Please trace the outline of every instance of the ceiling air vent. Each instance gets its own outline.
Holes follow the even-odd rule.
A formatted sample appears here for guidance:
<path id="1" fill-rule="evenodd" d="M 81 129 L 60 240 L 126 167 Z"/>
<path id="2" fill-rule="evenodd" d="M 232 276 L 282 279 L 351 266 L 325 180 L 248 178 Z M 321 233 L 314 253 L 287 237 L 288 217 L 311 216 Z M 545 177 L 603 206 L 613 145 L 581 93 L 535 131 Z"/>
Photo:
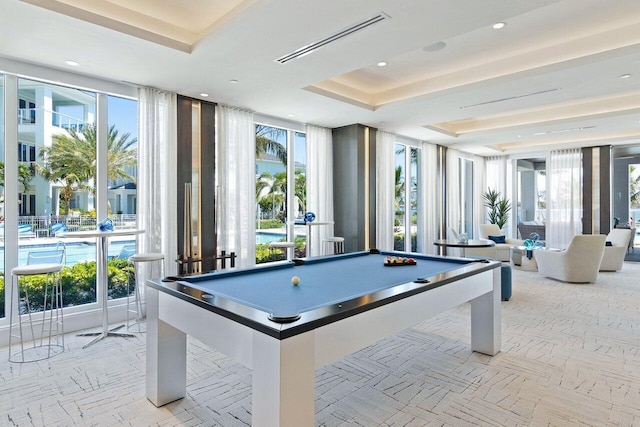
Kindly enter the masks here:
<path id="1" fill-rule="evenodd" d="M 382 12 L 380 13 L 342 30 L 323 39 L 308 45 L 302 47 L 275 60 L 277 62 L 283 64 L 311 53 L 319 48 L 358 32 L 375 24 L 390 18 L 389 16 Z"/>
<path id="2" fill-rule="evenodd" d="M 480 106 L 490 104 L 507 101 L 523 98 L 531 96 L 543 94 L 556 91 L 562 88 L 555 88 L 529 93 L 508 97 L 487 101 L 474 104 L 466 105 L 458 107 L 462 109 Z"/>

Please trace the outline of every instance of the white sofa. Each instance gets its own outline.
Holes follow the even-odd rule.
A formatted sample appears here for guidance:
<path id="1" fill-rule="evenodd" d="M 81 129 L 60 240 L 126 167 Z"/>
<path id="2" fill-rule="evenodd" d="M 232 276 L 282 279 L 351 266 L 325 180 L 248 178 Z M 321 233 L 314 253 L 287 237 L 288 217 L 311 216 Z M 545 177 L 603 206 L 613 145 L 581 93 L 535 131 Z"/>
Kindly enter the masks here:
<path id="1" fill-rule="evenodd" d="M 566 249 L 562 251 L 546 250 L 535 250 L 533 253 L 541 275 L 566 282 L 579 283 L 590 283 L 596 281 L 599 269 L 604 254 L 606 235 L 575 235 Z"/>
<path id="2" fill-rule="evenodd" d="M 505 262 L 509 262 L 511 259 L 511 249 L 515 244 L 516 246 L 523 245 L 523 241 L 518 239 L 505 238 L 505 243 L 498 243 L 494 246 L 489 248 L 470 248 L 466 250 L 466 256 L 479 256 L 486 257 Z M 503 236 L 503 234 L 499 227 L 495 224 L 480 224 L 480 230 L 479 237 L 483 239 L 489 239 L 489 236 Z"/>
<path id="3" fill-rule="evenodd" d="M 613 228 L 606 237 L 606 242 L 611 242 L 611 246 L 605 246 L 603 259 L 600 265 L 600 271 L 616 271 L 622 268 L 624 259 L 628 250 L 629 244 L 635 231 L 631 229 Z"/>

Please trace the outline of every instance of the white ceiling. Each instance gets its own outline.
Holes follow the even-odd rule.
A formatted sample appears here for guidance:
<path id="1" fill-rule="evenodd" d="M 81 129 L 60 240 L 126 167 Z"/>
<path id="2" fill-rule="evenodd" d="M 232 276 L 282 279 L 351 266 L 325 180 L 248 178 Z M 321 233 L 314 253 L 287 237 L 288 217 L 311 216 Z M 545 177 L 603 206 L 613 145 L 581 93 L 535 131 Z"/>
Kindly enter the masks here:
<path id="1" fill-rule="evenodd" d="M 197 98 L 209 92 L 208 100 L 251 109 L 259 113 L 333 128 L 358 123 L 483 155 L 511 154 L 574 146 L 640 144 L 640 0 L 349 0 L 228 0 L 222 1 L 188 0 L 0 0 L 0 56 L 106 79 L 162 88 Z M 275 59 L 340 31 L 381 12 L 389 18 L 283 65 Z M 422 49 L 437 42 L 445 42 L 446 48 L 431 53 Z M 63 61 L 72 59 L 81 64 L 71 70 Z M 500 21 L 508 23 L 504 29 L 494 30 L 491 25 Z M 382 60 L 389 64 L 385 67 L 375 65 Z"/>

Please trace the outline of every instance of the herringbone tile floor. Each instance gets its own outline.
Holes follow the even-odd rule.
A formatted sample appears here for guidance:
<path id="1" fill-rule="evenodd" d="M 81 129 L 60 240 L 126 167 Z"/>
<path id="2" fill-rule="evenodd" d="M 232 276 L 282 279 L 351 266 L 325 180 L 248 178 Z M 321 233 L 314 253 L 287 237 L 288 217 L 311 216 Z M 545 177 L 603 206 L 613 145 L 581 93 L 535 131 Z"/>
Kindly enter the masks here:
<path id="1" fill-rule="evenodd" d="M 621 272 L 600 274 L 597 284 L 573 285 L 542 278 L 537 273 L 514 270 L 513 299 L 503 303 L 503 351 L 493 358 L 469 351 L 469 306 L 464 305 L 360 351 L 316 372 L 316 425 L 329 426 L 640 426 L 640 264 L 627 263 Z M 247 426 L 251 418 L 251 371 L 194 340 L 189 340 L 187 398 L 158 409 L 145 399 L 145 355 L 144 338 L 106 340 L 83 351 L 84 339 L 68 334 L 66 352 L 51 359 L 27 364 L 6 363 L 8 349 L 0 347 L 0 426 Z"/>

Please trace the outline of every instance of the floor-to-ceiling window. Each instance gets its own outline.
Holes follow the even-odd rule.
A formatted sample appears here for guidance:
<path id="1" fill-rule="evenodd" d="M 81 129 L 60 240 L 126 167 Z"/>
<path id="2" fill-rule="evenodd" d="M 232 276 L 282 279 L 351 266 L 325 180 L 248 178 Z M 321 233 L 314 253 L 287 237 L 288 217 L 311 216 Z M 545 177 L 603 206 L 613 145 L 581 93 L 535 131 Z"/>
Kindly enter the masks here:
<path id="1" fill-rule="evenodd" d="M 137 101 L 120 97 L 108 96 L 109 147 L 108 170 L 109 189 L 108 196 L 110 212 L 119 225 L 134 227 L 137 208 L 137 136 L 138 132 L 137 111 Z"/>
<path id="2" fill-rule="evenodd" d="M 256 124 L 256 243 L 256 263 L 261 263 L 285 259 L 290 250 L 286 248 L 268 249 L 271 242 L 294 242 L 293 256 L 298 257 L 306 256 L 308 226 L 295 224 L 297 220 L 301 221 L 307 209 L 306 188 L 306 136 L 303 132 L 265 124 Z"/>
<path id="3" fill-rule="evenodd" d="M 629 212 L 629 220 L 622 218 L 621 222 L 627 222 L 632 226 L 637 225 L 640 220 L 640 164 L 629 164 L 628 169 L 629 195 L 628 194 Z"/>
<path id="4" fill-rule="evenodd" d="M 107 193 L 108 203 L 108 215 L 117 229 L 136 228 L 137 198 L 137 139 L 138 131 L 137 108 L 139 103 L 135 100 L 113 96 L 108 96 L 107 101 L 108 110 L 107 171 L 108 189 Z M 109 282 L 109 298 L 116 298 L 123 297 L 128 289 L 130 293 L 134 292 L 134 276 L 128 257 L 135 252 L 135 235 L 115 237 L 109 240 L 109 252 L 111 256 L 110 264 L 122 274 L 111 276 Z"/>
<path id="5" fill-rule="evenodd" d="M 273 251 L 269 250 L 269 243 L 288 241 L 287 234 L 287 217 L 288 185 L 287 162 L 288 133 L 286 129 L 257 123 L 255 127 L 256 137 L 256 257 L 256 264 L 286 258 L 285 249 Z"/>
<path id="6" fill-rule="evenodd" d="M 612 226 L 617 227 L 637 229 L 640 218 L 640 147 L 636 145 L 628 146 L 614 147 L 613 154 L 612 195 L 612 212 L 613 222 Z M 634 237 L 632 241 L 633 246 L 640 241 L 637 237 L 637 233 L 634 233 Z"/>
<path id="7" fill-rule="evenodd" d="M 0 111 L 1 200 L 0 225 L 2 237 L 0 241 L 0 274 L 13 266 L 25 263 L 29 253 L 63 245 L 66 249 L 66 264 L 62 274 L 63 302 L 66 309 L 78 313 L 86 310 L 87 305 L 96 303 L 95 257 L 96 249 L 94 239 L 62 239 L 55 233 L 72 230 L 95 229 L 97 222 L 97 193 L 96 169 L 99 162 L 108 164 L 109 194 L 108 214 L 117 227 L 135 227 L 136 200 L 135 193 L 136 170 L 137 104 L 135 100 L 109 96 L 107 120 L 100 124 L 96 117 L 97 105 L 98 93 L 26 78 L 0 77 Z M 109 267 L 109 298 L 124 297 L 130 277 L 128 272 Z M 37 277 L 23 282 L 29 289 L 30 297 L 37 301 L 42 278 Z M 117 260 L 125 245 L 136 243 L 131 241 L 113 241 L 109 248 L 110 258 Z M 0 285 L 0 317 L 5 317 L 9 294 L 2 281 Z M 107 159 L 100 159 L 97 151 L 100 129 L 109 137 L 105 140 Z M 14 228 L 5 240 L 5 216 L 11 217 L 11 223 L 17 225 L 17 240 L 13 236 Z M 17 197 L 5 201 L 5 183 L 11 183 L 12 188 L 17 188 Z M 13 171 L 5 177 L 5 159 L 14 158 Z M 8 114 L 13 118 L 8 134 L 4 126 Z M 126 260 L 109 263 L 124 268 Z"/>
<path id="8" fill-rule="evenodd" d="M 295 189 L 294 198 L 295 208 L 293 212 L 294 219 L 298 220 L 302 219 L 304 214 L 307 210 L 306 165 L 307 165 L 306 146 L 306 134 L 301 132 L 293 132 L 294 142 L 294 162 L 293 166 L 294 172 L 294 185 Z"/>
<path id="9" fill-rule="evenodd" d="M 394 200 L 394 250 L 417 252 L 418 230 L 418 191 L 419 149 L 405 144 L 397 143 L 395 147 Z"/>
<path id="10" fill-rule="evenodd" d="M 544 158 L 517 159 L 517 200 L 516 225 L 523 222 L 530 224 L 544 225 L 546 221 L 547 198 L 545 160 Z M 528 238 L 528 236 L 518 236 L 521 238 Z"/>
<path id="11" fill-rule="evenodd" d="M 473 166 L 473 161 L 465 158 L 459 158 L 459 172 L 460 194 L 460 214 L 461 232 L 465 232 L 470 236 L 474 236 L 473 222 L 474 204 L 474 189 Z"/>
<path id="12" fill-rule="evenodd" d="M 405 226 L 406 222 L 406 196 L 405 192 L 406 176 L 406 149 L 404 145 L 396 144 L 395 149 L 395 162 L 394 185 L 394 250 L 405 250 L 406 232 Z"/>
<path id="13" fill-rule="evenodd" d="M 40 249 L 42 245 L 57 245 L 56 231 L 94 229 L 96 225 L 95 209 L 96 179 L 96 93 L 25 79 L 18 79 L 19 108 L 18 113 L 19 122 L 18 137 L 20 209 L 19 226 L 19 264 L 25 263 L 28 253 Z M 95 240 L 91 239 L 66 241 L 66 263 L 71 272 L 69 283 L 63 283 L 63 301 L 66 307 L 96 302 L 95 263 Z M 26 167 L 32 172 L 28 177 L 22 173 Z"/>
<path id="14" fill-rule="evenodd" d="M 4 318 L 6 311 L 6 302 L 9 298 L 5 298 L 5 290 L 4 245 L 4 182 L 5 178 L 4 169 L 4 157 L 5 147 L 4 138 L 5 132 L 4 125 L 5 121 L 4 106 L 4 77 L 0 74 L 0 163 L 1 161 L 0 169 L 1 173 L 0 178 L 0 188 L 2 189 L 0 201 L 0 227 L 2 231 L 2 238 L 0 241 L 0 248 L 2 251 L 2 255 L 0 261 L 0 318 Z"/>

